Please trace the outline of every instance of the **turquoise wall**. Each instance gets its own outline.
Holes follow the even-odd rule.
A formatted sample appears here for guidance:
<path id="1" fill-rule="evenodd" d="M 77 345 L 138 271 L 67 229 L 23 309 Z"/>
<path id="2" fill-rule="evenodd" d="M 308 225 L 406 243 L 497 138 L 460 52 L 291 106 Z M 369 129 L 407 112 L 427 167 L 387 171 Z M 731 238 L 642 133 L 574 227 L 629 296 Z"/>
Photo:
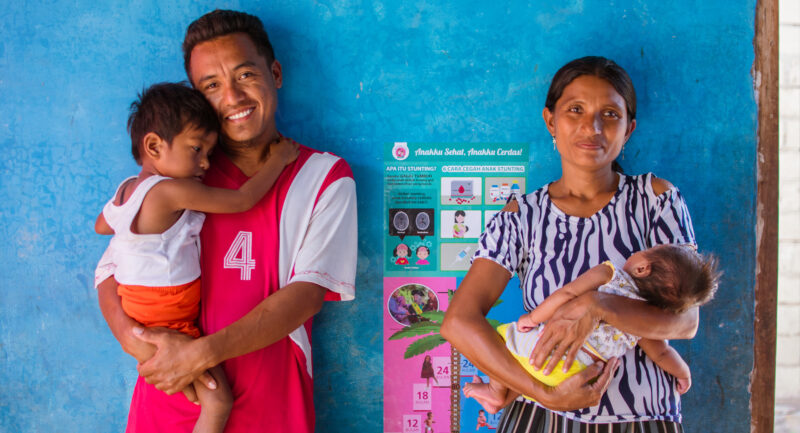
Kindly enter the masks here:
<path id="1" fill-rule="evenodd" d="M 108 240 L 92 233 L 93 220 L 119 180 L 135 172 L 125 129 L 128 105 L 142 87 L 159 81 L 184 79 L 180 47 L 186 25 L 214 7 L 241 9 L 261 17 L 268 30 L 285 75 L 277 121 L 282 132 L 308 145 L 340 154 L 350 162 L 358 185 L 360 236 L 356 302 L 327 304 L 315 322 L 314 344 L 319 431 L 382 430 L 381 269 L 382 143 L 394 141 L 431 142 L 530 142 L 532 188 L 556 178 L 561 170 L 540 116 L 549 79 L 568 59 L 591 54 L 613 58 L 630 72 L 639 94 L 638 129 L 626 147 L 622 163 L 628 173 L 651 171 L 681 187 L 691 211 L 701 249 L 719 254 L 726 274 L 717 299 L 703 309 L 700 329 L 695 340 L 674 343 L 694 369 L 694 385 L 683 401 L 687 431 L 749 432 L 749 374 L 752 368 L 755 219 L 756 106 L 751 81 L 755 0 L 591 0 L 498 2 L 493 6 L 477 0 L 441 1 L 289 1 L 187 2 L 183 5 L 145 0 L 128 5 L 76 0 L 68 2 L 8 2 L 0 19 L 0 240 L 0 365 L 0 431 L 122 431 L 135 375 L 135 362 L 120 350 L 99 312 L 92 283 L 93 267 Z"/>

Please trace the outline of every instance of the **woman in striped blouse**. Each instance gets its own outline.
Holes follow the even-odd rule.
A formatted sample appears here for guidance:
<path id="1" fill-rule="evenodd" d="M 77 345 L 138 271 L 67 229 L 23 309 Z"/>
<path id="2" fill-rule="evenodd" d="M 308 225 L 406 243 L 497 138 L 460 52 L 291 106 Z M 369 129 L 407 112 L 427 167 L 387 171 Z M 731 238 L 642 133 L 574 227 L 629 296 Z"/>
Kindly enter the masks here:
<path id="1" fill-rule="evenodd" d="M 636 127 L 636 96 L 628 74 L 613 61 L 601 57 L 582 57 L 563 66 L 553 78 L 542 115 L 561 158 L 562 178 L 511 202 L 488 223 L 470 269 L 449 306 L 441 333 L 481 370 L 508 387 L 539 402 L 517 401 L 505 408 L 497 432 L 656 431 L 681 431 L 680 398 L 674 378 L 661 370 L 637 346 L 618 358 L 593 365 L 555 387 L 548 387 L 530 377 L 504 347 L 503 342 L 483 318 L 515 272 L 520 278 L 525 310 L 532 310 L 554 291 L 606 259 L 619 266 L 633 253 L 663 243 L 695 243 L 691 220 L 681 194 L 672 184 L 651 174 L 628 176 L 620 173 L 613 162 Z M 531 359 L 540 367 L 549 354 L 558 359 L 566 355 L 565 365 L 571 365 L 583 341 L 601 320 L 631 334 L 650 339 L 693 338 L 698 325 L 697 307 L 680 314 L 670 313 L 639 301 L 594 291 L 579 297 L 560 308 L 548 322 Z"/>

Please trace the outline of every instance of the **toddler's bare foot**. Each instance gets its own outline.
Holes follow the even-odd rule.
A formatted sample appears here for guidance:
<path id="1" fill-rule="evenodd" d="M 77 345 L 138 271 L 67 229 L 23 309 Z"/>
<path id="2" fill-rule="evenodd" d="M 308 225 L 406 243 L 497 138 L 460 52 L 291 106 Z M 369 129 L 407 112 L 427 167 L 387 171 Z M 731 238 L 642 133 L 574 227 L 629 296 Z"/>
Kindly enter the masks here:
<path id="1" fill-rule="evenodd" d="M 500 391 L 493 388 L 490 383 L 484 383 L 479 376 L 475 375 L 472 382 L 464 384 L 463 391 L 465 397 L 475 399 L 488 413 L 495 414 L 501 409 L 505 398 L 505 392 Z"/>

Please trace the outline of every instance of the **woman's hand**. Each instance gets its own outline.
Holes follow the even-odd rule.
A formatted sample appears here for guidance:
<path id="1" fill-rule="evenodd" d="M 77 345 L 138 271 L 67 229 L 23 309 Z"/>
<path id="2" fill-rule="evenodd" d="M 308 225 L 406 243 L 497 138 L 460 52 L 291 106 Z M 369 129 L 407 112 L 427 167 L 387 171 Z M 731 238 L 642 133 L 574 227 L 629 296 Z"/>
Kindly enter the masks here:
<path id="1" fill-rule="evenodd" d="M 564 411 L 575 410 L 598 405 L 621 361 L 612 356 L 605 364 L 599 361 L 589 366 L 584 370 L 567 379 L 555 387 L 550 387 L 543 398 L 537 399 L 541 404 L 552 410 Z"/>
<path id="2" fill-rule="evenodd" d="M 540 324 L 549 321 L 558 309 L 573 300 L 578 296 L 567 290 L 570 286 L 568 285 L 549 296 L 532 311 L 521 316 L 517 323 L 519 332 L 528 332 L 536 327 Z"/>
<path id="3" fill-rule="evenodd" d="M 598 292 L 588 292 L 559 307 L 540 331 L 540 336 L 534 349 L 530 356 L 532 363 L 539 370 L 550 355 L 556 361 L 567 355 L 563 364 L 565 371 L 571 366 L 576 357 L 578 352 L 588 336 L 596 327 L 600 320 L 595 313 L 594 304 L 594 295 Z M 545 375 L 549 375 L 558 363 L 557 361 L 548 363 L 543 372 Z"/>

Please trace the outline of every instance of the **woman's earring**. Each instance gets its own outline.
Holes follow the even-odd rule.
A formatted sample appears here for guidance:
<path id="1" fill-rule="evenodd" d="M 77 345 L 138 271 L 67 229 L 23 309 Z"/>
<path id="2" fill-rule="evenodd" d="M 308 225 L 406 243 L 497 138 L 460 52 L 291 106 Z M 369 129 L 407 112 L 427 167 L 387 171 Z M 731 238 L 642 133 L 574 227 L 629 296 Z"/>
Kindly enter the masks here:
<path id="1" fill-rule="evenodd" d="M 621 158 L 624 162 L 625 157 L 624 159 L 624 154 L 625 144 L 623 144 L 621 154 L 622 154 L 622 158 Z"/>
<path id="2" fill-rule="evenodd" d="M 553 149 L 553 150 L 557 150 L 556 144 L 556 140 L 554 136 L 552 137 Z"/>

